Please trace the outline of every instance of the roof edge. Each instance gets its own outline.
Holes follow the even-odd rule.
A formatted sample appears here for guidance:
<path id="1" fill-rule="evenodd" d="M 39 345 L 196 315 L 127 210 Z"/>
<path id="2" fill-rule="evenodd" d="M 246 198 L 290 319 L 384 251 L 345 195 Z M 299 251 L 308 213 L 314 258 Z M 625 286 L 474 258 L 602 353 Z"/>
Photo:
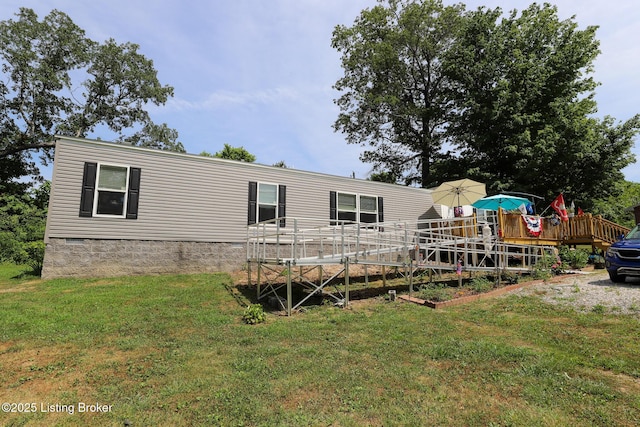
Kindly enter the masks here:
<path id="1" fill-rule="evenodd" d="M 61 140 L 79 144 L 94 145 L 124 150 L 140 151 L 154 155 L 160 156 L 181 157 L 197 161 L 203 161 L 241 165 L 251 168 L 262 168 L 281 171 L 287 171 L 312 175 L 343 179 L 351 179 L 362 182 L 369 182 L 375 185 L 391 186 L 405 188 L 412 188 L 416 190 L 422 190 L 426 192 L 430 192 L 430 190 L 425 188 L 405 186 L 401 185 L 368 180 L 360 178 L 352 178 L 348 176 L 335 175 L 326 173 L 309 171 L 300 169 L 284 168 L 259 163 L 247 162 L 203 156 L 196 154 L 162 150 L 144 147 L 135 146 L 124 143 L 119 143 L 111 141 L 98 140 L 85 138 L 60 135 L 56 135 L 54 139 L 56 144 Z"/>

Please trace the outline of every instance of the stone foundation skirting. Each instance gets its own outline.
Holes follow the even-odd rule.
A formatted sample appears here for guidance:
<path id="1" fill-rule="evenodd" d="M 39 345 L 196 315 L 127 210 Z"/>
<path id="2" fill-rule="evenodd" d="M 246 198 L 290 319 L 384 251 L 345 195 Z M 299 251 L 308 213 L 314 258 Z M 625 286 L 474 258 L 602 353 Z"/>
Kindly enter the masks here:
<path id="1" fill-rule="evenodd" d="M 246 265 L 246 245 L 242 243 L 221 243 L 121 240 L 70 239 L 50 238 L 46 246 L 42 276 L 46 279 L 64 277 L 103 277 L 129 275 L 164 274 L 181 274 L 211 272 L 226 272 L 237 271 Z"/>

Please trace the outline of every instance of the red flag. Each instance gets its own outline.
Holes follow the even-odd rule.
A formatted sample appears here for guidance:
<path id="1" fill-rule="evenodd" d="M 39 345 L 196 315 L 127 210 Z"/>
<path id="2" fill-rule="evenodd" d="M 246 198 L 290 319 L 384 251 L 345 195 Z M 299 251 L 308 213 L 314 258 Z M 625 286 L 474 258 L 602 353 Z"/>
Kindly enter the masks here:
<path id="1" fill-rule="evenodd" d="M 562 192 L 555 198 L 551 204 L 551 207 L 557 212 L 560 217 L 562 221 L 568 221 L 568 216 L 563 196 Z"/>

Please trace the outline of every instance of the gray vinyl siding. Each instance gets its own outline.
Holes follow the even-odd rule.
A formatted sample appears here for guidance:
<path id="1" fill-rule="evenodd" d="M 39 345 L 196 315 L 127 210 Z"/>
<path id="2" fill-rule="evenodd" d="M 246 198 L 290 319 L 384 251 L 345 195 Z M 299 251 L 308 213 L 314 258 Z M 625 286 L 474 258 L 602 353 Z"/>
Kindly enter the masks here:
<path id="1" fill-rule="evenodd" d="M 329 220 L 330 191 L 356 193 L 382 197 L 384 201 L 384 221 L 414 221 L 424 214 L 432 205 L 430 192 L 426 190 L 289 169 L 152 150 L 86 140 L 64 138 L 57 141 L 46 237 L 53 238 L 125 239 L 216 242 L 242 242 L 246 239 L 248 203 L 248 182 L 253 181 L 286 185 L 286 217 L 319 218 Z M 141 175 L 138 219 L 91 217 L 79 217 L 79 211 L 84 162 L 107 163 L 141 168 Z"/>

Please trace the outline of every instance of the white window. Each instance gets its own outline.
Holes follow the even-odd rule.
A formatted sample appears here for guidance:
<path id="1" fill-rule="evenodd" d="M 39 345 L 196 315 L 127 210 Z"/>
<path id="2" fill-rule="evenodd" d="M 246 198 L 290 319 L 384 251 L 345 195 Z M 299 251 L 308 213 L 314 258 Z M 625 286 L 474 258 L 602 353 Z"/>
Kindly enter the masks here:
<path id="1" fill-rule="evenodd" d="M 378 221 L 378 201 L 377 197 L 361 195 L 359 201 L 360 199 L 360 222 L 365 223 L 374 223 Z"/>
<path id="2" fill-rule="evenodd" d="M 258 222 L 268 221 L 273 224 L 275 218 L 280 218 L 278 224 L 281 228 L 286 226 L 286 186 L 282 185 L 267 183 L 259 183 L 256 181 L 250 181 L 248 191 L 248 224 L 254 224 Z"/>
<path id="3" fill-rule="evenodd" d="M 357 195 L 354 194 L 338 193 L 338 220 L 356 222 L 357 220 Z"/>
<path id="4" fill-rule="evenodd" d="M 277 217 L 278 205 L 278 185 L 272 184 L 258 183 L 258 197 L 257 206 L 258 222 L 266 221 L 275 219 Z"/>
<path id="5" fill-rule="evenodd" d="M 99 164 L 98 167 L 94 201 L 94 216 L 111 216 L 124 217 L 126 210 L 129 169 L 127 166 L 121 166 L 105 164 Z"/>
<path id="6" fill-rule="evenodd" d="M 368 223 L 376 223 L 378 220 L 378 199 L 376 196 L 352 194 L 350 193 L 337 193 L 337 219 L 341 221 Z"/>

